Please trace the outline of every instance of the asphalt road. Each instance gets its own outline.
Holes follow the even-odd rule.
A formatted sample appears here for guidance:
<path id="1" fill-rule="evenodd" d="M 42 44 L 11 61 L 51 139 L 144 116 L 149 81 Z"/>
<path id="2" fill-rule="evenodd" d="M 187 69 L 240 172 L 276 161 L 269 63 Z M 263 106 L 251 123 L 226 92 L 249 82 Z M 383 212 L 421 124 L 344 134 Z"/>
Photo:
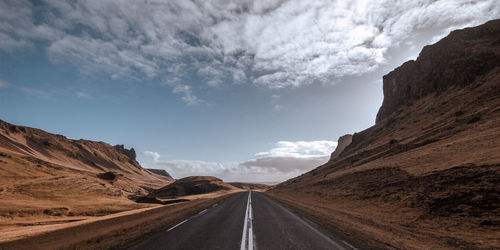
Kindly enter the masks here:
<path id="1" fill-rule="evenodd" d="M 274 249 L 356 249 L 353 245 L 341 238 L 332 234 L 318 225 L 298 215 L 278 202 L 261 193 L 255 192 L 244 192 L 235 194 L 192 217 L 156 235 L 136 246 L 132 249 L 257 249 L 261 250 Z"/>

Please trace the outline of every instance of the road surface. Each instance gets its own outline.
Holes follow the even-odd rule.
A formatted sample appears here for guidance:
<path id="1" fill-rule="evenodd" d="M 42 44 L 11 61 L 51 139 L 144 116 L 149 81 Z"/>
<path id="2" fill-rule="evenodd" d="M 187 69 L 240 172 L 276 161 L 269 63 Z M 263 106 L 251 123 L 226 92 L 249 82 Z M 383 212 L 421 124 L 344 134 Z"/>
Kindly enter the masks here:
<path id="1" fill-rule="evenodd" d="M 261 193 L 249 191 L 235 194 L 192 217 L 164 231 L 157 234 L 132 248 L 135 249 L 237 249 L 256 249 L 260 250 L 273 249 L 358 249 L 351 243 L 330 233 L 316 224 L 298 215 L 278 202 Z"/>

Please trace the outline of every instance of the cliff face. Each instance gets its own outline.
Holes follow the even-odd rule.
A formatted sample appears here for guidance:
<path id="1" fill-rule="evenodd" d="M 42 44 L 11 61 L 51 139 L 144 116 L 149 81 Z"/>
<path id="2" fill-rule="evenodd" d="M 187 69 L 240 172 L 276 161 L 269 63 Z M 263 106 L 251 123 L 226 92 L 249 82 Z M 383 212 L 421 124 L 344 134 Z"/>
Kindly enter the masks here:
<path id="1" fill-rule="evenodd" d="M 417 100 L 429 95 L 438 95 L 454 87 L 461 87 L 473 83 L 475 79 L 496 67 L 500 66 L 500 20 L 494 20 L 480 26 L 451 32 L 447 37 L 432 45 L 424 47 L 416 61 L 409 61 L 383 77 L 383 84 L 384 100 L 376 119 L 377 123 L 402 107 L 411 105 Z"/>
<path id="2" fill-rule="evenodd" d="M 123 144 L 121 145 L 115 145 L 114 148 L 119 152 L 127 156 L 130 160 L 135 161 L 136 159 L 136 153 L 134 149 L 135 148 L 127 149 L 125 148 Z"/>
<path id="3" fill-rule="evenodd" d="M 356 235 L 352 240 L 370 248 L 409 248 L 432 249 L 459 248 L 496 248 L 498 236 L 500 209 L 500 116 L 500 20 L 494 20 L 480 26 L 456 31 L 435 44 L 425 47 L 416 61 L 407 62 L 384 77 L 384 102 L 378 113 L 376 125 L 352 135 L 352 142 L 327 163 L 307 173 L 275 186 L 268 193 L 307 215 L 317 222 L 347 236 Z"/>

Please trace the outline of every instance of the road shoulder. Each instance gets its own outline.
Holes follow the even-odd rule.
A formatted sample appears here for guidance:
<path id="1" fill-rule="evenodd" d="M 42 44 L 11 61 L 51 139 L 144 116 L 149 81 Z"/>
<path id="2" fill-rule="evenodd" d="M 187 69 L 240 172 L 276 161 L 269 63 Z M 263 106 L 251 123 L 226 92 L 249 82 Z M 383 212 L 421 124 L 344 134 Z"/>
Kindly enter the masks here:
<path id="1" fill-rule="evenodd" d="M 189 217 L 194 215 L 234 194 L 234 192 L 216 197 L 199 199 L 187 202 L 157 207 L 136 212 L 127 211 L 124 216 L 116 215 L 100 220 L 84 223 L 77 224 L 73 226 L 42 233 L 21 239 L 0 243 L 0 249 L 73 249 L 78 248 L 97 249 L 120 248 L 126 248 L 146 239 L 157 232 L 173 226 Z"/>

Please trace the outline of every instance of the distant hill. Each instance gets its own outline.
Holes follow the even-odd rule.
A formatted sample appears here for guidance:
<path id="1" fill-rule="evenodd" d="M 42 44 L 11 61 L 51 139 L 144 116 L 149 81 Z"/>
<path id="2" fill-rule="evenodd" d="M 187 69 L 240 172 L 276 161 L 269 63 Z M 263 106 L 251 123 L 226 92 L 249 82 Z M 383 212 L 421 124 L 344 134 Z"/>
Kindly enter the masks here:
<path id="1" fill-rule="evenodd" d="M 239 189 L 229 184 L 224 182 L 220 179 L 215 177 L 207 176 L 193 176 L 180 179 L 157 190 L 151 192 L 150 196 L 153 196 L 157 198 L 175 198 L 181 196 L 203 194 L 219 191 L 227 191 Z"/>
<path id="2" fill-rule="evenodd" d="M 459 248 L 474 249 L 479 248 L 492 249 L 498 247 L 498 232 L 500 209 L 500 82 L 500 20 L 493 20 L 477 27 L 453 31 L 447 37 L 432 45 L 424 47 L 417 59 L 405 63 L 383 77 L 384 100 L 377 116 L 375 125 L 352 136 L 342 152 L 333 155 L 329 162 L 307 173 L 275 186 L 268 193 L 330 228 L 345 235 L 356 235 L 352 239 L 369 248 L 411 248 L 432 249 Z"/>
<path id="3" fill-rule="evenodd" d="M 245 190 L 251 189 L 249 190 L 260 189 L 264 190 L 270 187 L 268 186 L 270 185 L 263 184 L 253 183 L 235 182 L 231 182 L 227 183 L 238 188 L 243 189 L 247 189 Z"/>
<path id="4" fill-rule="evenodd" d="M 148 168 L 147 170 L 153 173 L 154 174 L 161 176 L 161 177 L 166 179 L 168 181 L 175 181 L 175 180 L 166 170 L 160 169 L 154 169 Z"/>

